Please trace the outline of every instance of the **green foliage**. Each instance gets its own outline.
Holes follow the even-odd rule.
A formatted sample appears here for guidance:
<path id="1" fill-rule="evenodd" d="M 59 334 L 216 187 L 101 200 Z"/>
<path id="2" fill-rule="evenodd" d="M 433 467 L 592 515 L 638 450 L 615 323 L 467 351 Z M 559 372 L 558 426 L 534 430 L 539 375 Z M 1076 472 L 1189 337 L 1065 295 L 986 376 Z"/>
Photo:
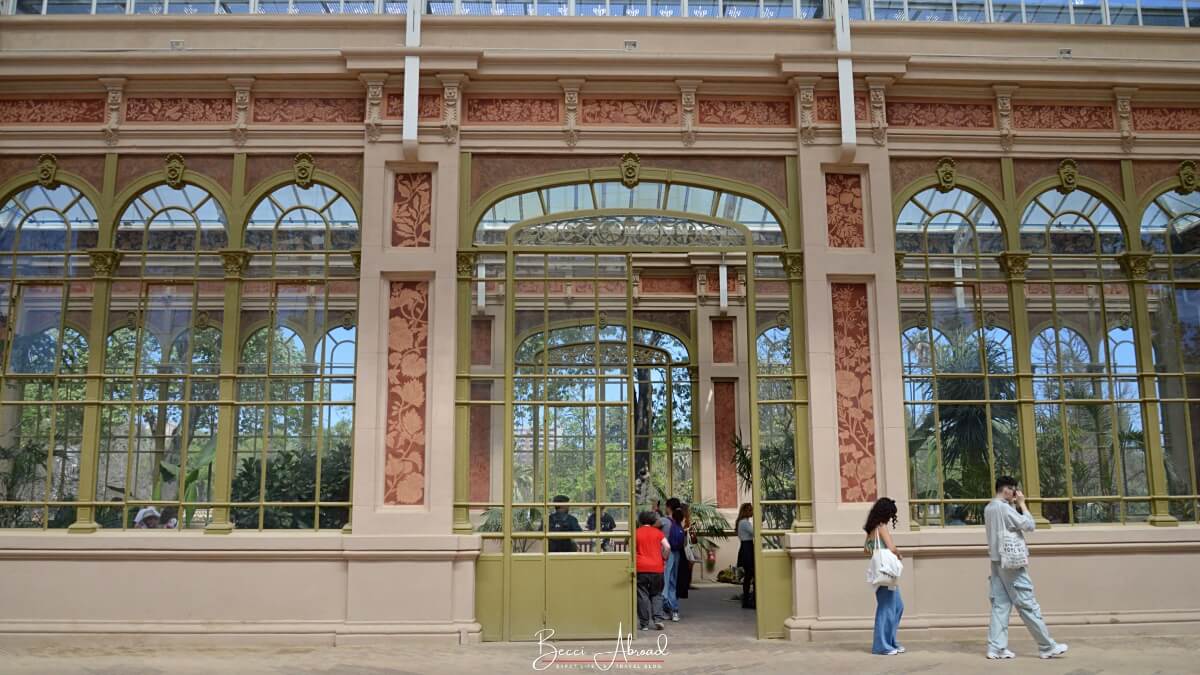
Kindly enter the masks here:
<path id="1" fill-rule="evenodd" d="M 795 480 L 796 476 L 793 427 L 789 424 L 782 426 L 788 431 L 772 438 L 770 442 L 762 446 L 759 459 L 760 467 L 760 498 L 764 500 L 786 500 L 795 498 Z M 745 444 L 740 431 L 732 438 L 734 466 L 741 486 L 747 492 L 752 491 L 753 484 L 751 447 Z M 785 504 L 767 504 L 762 506 L 762 523 L 765 529 L 791 529 L 795 515 L 794 506 Z"/>
<path id="2" fill-rule="evenodd" d="M 294 502 L 313 502 L 316 496 L 316 448 L 307 446 L 300 448 L 292 448 L 271 452 L 266 462 L 267 466 L 265 501 Z M 336 502 L 349 502 L 351 470 L 351 445 L 344 441 L 337 441 L 330 445 L 322 457 L 320 496 L 321 501 Z M 232 502 L 258 502 L 262 463 L 258 456 L 244 458 L 238 468 L 232 484 Z M 316 525 L 313 521 L 314 511 L 313 507 L 266 507 L 263 520 L 263 529 L 309 529 Z M 321 508 L 319 525 L 321 529 L 334 529 L 344 527 L 349 517 L 344 507 Z M 230 516 L 238 528 L 258 529 L 258 509 L 235 508 Z"/>

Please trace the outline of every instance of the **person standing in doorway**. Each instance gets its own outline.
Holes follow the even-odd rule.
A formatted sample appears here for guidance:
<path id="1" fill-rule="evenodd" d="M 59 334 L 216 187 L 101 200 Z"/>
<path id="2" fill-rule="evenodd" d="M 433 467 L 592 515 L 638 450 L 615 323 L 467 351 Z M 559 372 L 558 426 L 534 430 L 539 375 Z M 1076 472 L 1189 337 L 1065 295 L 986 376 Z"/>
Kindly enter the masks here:
<path id="1" fill-rule="evenodd" d="M 561 505 L 555 507 L 549 518 L 549 532 L 578 532 L 582 531 L 577 518 L 569 512 L 569 507 Z M 564 539 L 554 538 L 549 540 L 548 551 L 552 553 L 557 552 L 577 552 L 577 547 L 574 539 Z M 552 501 L 557 504 L 569 503 L 569 498 L 565 495 L 556 495 Z"/>
<path id="2" fill-rule="evenodd" d="M 987 659 L 1011 659 L 1016 655 L 1007 649 L 1009 620 L 1012 608 L 1016 606 L 1024 624 L 1038 644 L 1040 657 L 1046 659 L 1060 657 L 1068 652 L 1068 644 L 1054 642 L 1046 626 L 1026 567 L 1005 570 L 1001 565 L 1001 551 L 1005 536 L 1011 534 L 1022 537 L 1024 532 L 1035 530 L 1035 522 L 1025 505 L 1025 497 L 1018 487 L 1017 481 L 1008 475 L 996 479 L 994 498 L 984 510 L 985 529 L 988 543 L 991 571 L 989 581 L 991 612 L 988 636 Z"/>
<path id="3" fill-rule="evenodd" d="M 670 547 L 661 530 L 657 527 L 658 517 L 653 511 L 644 511 L 638 517 L 639 526 L 636 533 L 637 610 L 640 630 L 649 630 L 652 621 L 655 630 L 663 630 L 664 624 L 659 618 L 663 613 L 662 605 L 663 599 L 665 560 L 670 556 Z"/>
<path id="4" fill-rule="evenodd" d="M 873 633 L 872 654 L 892 656 L 905 653 L 905 648 L 899 645 L 897 639 L 898 626 L 902 617 L 904 605 L 898 588 L 878 585 L 875 592 L 877 603 Z M 889 528 L 897 525 L 897 506 L 893 499 L 884 497 L 877 500 L 870 511 L 863 529 L 867 533 L 864 547 L 868 555 L 873 555 L 877 546 L 884 546 L 902 560 L 902 556 L 894 545 Z"/>
<path id="5" fill-rule="evenodd" d="M 678 573 L 681 565 L 685 564 L 684 553 L 687 537 L 682 525 L 683 517 L 683 510 L 677 507 L 673 513 L 670 531 L 667 538 L 670 549 L 669 557 L 665 567 L 664 615 L 669 614 L 670 619 L 676 622 L 680 620 L 679 605 L 677 593 Z"/>
<path id="6" fill-rule="evenodd" d="M 737 560 L 737 564 L 742 570 L 742 585 L 741 606 L 745 609 L 752 609 L 756 608 L 754 585 L 755 577 L 753 508 L 751 503 L 743 503 L 740 508 L 735 525 L 735 529 L 740 542 Z"/>
<path id="7" fill-rule="evenodd" d="M 686 544 L 697 544 L 695 529 L 690 517 L 690 506 L 683 502 L 680 507 L 683 512 L 682 526 L 686 536 L 684 556 L 680 561 L 676 584 L 676 598 L 680 600 L 688 598 L 692 580 L 692 567 L 694 563 L 689 560 L 686 553 Z"/>

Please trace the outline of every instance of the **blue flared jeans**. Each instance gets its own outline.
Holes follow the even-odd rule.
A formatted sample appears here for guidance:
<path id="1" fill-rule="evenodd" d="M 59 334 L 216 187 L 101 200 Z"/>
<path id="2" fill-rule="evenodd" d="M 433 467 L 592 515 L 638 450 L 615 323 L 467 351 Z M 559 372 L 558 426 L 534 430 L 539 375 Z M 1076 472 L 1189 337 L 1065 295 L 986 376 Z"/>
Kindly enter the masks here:
<path id="1" fill-rule="evenodd" d="M 880 586 L 875 591 L 877 606 L 875 617 L 872 653 L 884 655 L 899 648 L 897 637 L 897 631 L 903 613 L 904 607 L 899 589 Z"/>
<path id="2" fill-rule="evenodd" d="M 664 609 L 668 612 L 678 612 L 679 608 L 677 583 L 678 579 L 678 569 L 684 552 L 672 550 L 668 559 L 665 564 L 665 568 Z"/>

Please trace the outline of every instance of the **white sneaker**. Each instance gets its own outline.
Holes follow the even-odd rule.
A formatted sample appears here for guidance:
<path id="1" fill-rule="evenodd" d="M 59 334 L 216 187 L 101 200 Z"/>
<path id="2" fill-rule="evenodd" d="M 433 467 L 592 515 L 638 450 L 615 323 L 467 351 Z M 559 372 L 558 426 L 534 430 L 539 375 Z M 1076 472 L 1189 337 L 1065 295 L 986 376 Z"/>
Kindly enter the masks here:
<path id="1" fill-rule="evenodd" d="M 1055 658 L 1064 655 L 1068 652 L 1069 646 L 1064 643 L 1059 643 L 1054 648 L 1047 652 L 1040 653 L 1040 658 L 1045 659 Z"/>
<path id="2" fill-rule="evenodd" d="M 676 622 L 680 621 L 680 614 L 677 612 L 673 612 L 672 614 L 671 621 Z"/>
<path id="3" fill-rule="evenodd" d="M 995 660 L 1004 659 L 1012 659 L 1016 656 L 1011 650 L 1005 649 L 1000 652 L 995 652 L 989 651 L 986 658 Z"/>

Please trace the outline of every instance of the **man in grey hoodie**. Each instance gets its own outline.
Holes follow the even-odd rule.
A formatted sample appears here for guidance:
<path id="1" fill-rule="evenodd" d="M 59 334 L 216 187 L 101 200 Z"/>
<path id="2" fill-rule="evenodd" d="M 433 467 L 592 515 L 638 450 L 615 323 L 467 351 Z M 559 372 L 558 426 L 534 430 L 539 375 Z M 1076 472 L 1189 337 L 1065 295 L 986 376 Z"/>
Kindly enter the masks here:
<path id="1" fill-rule="evenodd" d="M 1006 533 L 1014 533 L 1023 538 L 1023 532 L 1035 530 L 1035 523 L 1025 506 L 1025 499 L 1014 478 L 1007 476 L 997 477 L 995 496 L 985 509 L 984 516 L 991 568 L 990 583 L 991 617 L 989 626 L 987 659 L 1011 659 L 1016 655 L 1007 649 L 1009 616 L 1015 604 L 1024 623 L 1038 644 L 1040 658 L 1047 659 L 1062 656 L 1068 651 L 1068 644 L 1055 642 L 1050 636 L 1034 593 L 1034 589 L 1026 568 L 1004 569 L 1001 565 L 1001 551 Z"/>

